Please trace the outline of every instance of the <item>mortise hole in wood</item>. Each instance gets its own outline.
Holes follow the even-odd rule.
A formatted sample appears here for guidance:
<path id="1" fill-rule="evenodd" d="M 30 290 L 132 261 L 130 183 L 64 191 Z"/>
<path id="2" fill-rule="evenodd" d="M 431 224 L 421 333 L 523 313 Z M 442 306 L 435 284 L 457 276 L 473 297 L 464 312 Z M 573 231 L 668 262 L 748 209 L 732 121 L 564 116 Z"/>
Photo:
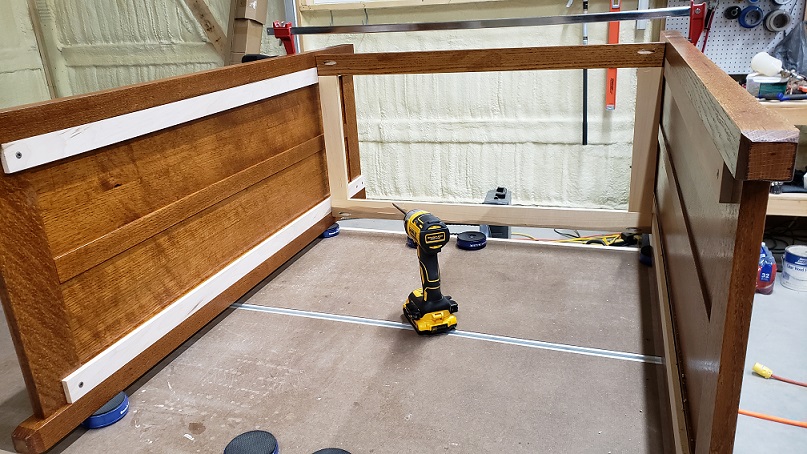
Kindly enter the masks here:
<path id="1" fill-rule="evenodd" d="M 337 64 L 336 61 L 331 60 L 327 60 L 323 62 L 323 65 L 328 66 L 333 66 Z"/>
<path id="2" fill-rule="evenodd" d="M 650 55 L 655 53 L 655 51 L 646 49 L 641 50 L 637 51 L 638 54 L 643 55 Z"/>

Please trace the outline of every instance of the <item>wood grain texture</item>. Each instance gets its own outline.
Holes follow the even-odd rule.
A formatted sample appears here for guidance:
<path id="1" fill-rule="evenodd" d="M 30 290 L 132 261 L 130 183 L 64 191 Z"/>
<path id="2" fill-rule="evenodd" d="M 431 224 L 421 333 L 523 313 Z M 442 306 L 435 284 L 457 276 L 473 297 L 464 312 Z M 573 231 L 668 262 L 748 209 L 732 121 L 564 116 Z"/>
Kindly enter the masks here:
<path id="1" fill-rule="evenodd" d="M 715 379 L 705 388 L 702 397 L 705 407 L 701 407 L 698 432 L 707 440 L 697 440 L 696 453 L 712 453 L 733 452 L 740 397 L 757 275 L 759 251 L 763 236 L 768 195 L 770 186 L 764 181 L 743 182 L 734 247 L 734 252 L 730 267 L 731 272 L 730 283 L 726 300 L 721 300 L 721 306 L 713 313 L 707 346 L 709 358 L 717 358 L 719 366 Z"/>
<path id="2" fill-rule="evenodd" d="M 48 246 L 39 212 L 35 190 L 28 180 L 21 176 L 13 177 L 2 175 L 0 179 L 0 296 L 31 401 L 35 414 L 42 417 L 50 414 L 67 402 L 58 382 L 63 375 L 79 365 L 72 335 L 69 330 L 68 320 L 55 266 Z"/>
<path id="3" fill-rule="evenodd" d="M 316 154 L 226 199 L 66 282 L 62 288 L 80 361 L 85 362 L 125 335 L 128 331 L 151 317 L 184 294 L 278 230 L 290 220 L 302 214 L 328 195 L 324 155 Z"/>
<path id="4" fill-rule="evenodd" d="M 687 417 L 687 430 L 691 439 L 686 443 L 692 443 L 696 436 L 696 425 L 702 387 L 707 378 L 704 377 L 705 372 L 700 366 L 706 359 L 705 345 L 709 322 L 694 255 L 682 211 L 682 204 L 666 147 L 662 143 L 656 193 L 658 204 L 658 223 L 663 236 L 660 241 L 665 254 L 665 267 L 671 304 L 672 318 L 683 390 L 684 410 Z"/>
<path id="5" fill-rule="evenodd" d="M 343 117 L 345 138 L 347 154 L 348 172 L 348 180 L 352 181 L 361 175 L 361 168 L 356 107 L 353 76 L 341 76 L 341 88 L 343 107 Z"/>
<path id="6" fill-rule="evenodd" d="M 583 68 L 634 67 L 659 67 L 663 64 L 664 45 L 660 43 L 645 43 L 641 44 L 628 44 L 492 49 L 386 53 L 372 53 L 328 55 L 324 53 L 316 57 L 319 76 L 346 75 L 442 73 L 465 72 L 579 69 Z"/>
<path id="7" fill-rule="evenodd" d="M 199 211 L 267 176 L 261 173 L 280 167 L 292 156 L 280 157 L 286 150 L 303 146 L 291 154 L 299 156 L 316 148 L 320 133 L 317 87 L 308 87 L 281 96 L 227 111 L 193 122 L 138 138 L 60 163 L 33 170 L 29 174 L 39 193 L 42 214 L 61 280 L 65 281 Z"/>
<path id="8" fill-rule="evenodd" d="M 755 282 L 756 265 L 764 224 L 769 183 L 762 181 L 740 181 L 732 176 L 724 151 L 728 149 L 722 139 L 732 135 L 730 125 L 743 124 L 736 104 L 723 110 L 722 97 L 734 90 L 734 81 L 704 80 L 693 85 L 705 87 L 706 95 L 713 95 L 712 113 L 719 112 L 716 118 L 703 111 L 709 98 L 693 98 L 686 85 L 675 75 L 668 78 L 664 95 L 660 141 L 662 147 L 656 192 L 669 287 L 682 374 L 690 436 L 694 453 L 730 453 L 732 449 Z M 748 141 L 745 149 L 766 150 L 772 154 L 785 155 L 789 153 L 790 142 L 760 142 L 752 140 L 745 129 L 737 136 L 738 156 L 743 154 L 743 141 Z M 772 167 L 759 164 L 747 168 L 746 177 L 785 168 L 774 163 Z M 727 126 L 719 132 L 714 129 L 716 124 Z M 707 77 L 702 72 L 695 77 Z"/>
<path id="9" fill-rule="evenodd" d="M 767 215 L 788 216 L 792 216 L 807 217 L 807 196 L 804 194 L 770 194 L 769 197 Z"/>
<path id="10" fill-rule="evenodd" d="M 76 403 L 62 407 L 49 418 L 32 417 L 22 423 L 13 433 L 15 448 L 22 453 L 42 453 L 54 445 L 71 432 L 82 421 L 119 392 L 135 381 L 228 307 L 315 239 L 335 221 L 332 217 L 328 216 L 315 226 L 303 233 L 292 243 L 285 247 L 275 255 L 190 317 L 168 335 L 163 338 Z"/>
<path id="11" fill-rule="evenodd" d="M 59 130 L 168 103 L 310 68 L 316 67 L 315 56 L 320 53 L 334 54 L 353 51 L 353 45 L 343 45 L 312 52 L 281 57 L 227 67 L 109 90 L 76 96 L 0 111 L 0 144 L 36 135 Z"/>
<path id="12" fill-rule="evenodd" d="M 671 431 L 674 445 L 669 447 L 671 451 L 677 454 L 689 454 L 691 449 L 687 426 L 687 417 L 684 408 L 679 359 L 675 338 L 675 332 L 669 289 L 668 279 L 666 273 L 667 266 L 666 255 L 662 241 L 663 235 L 658 224 L 657 219 L 654 215 L 651 231 L 651 244 L 653 248 L 653 264 L 655 271 L 656 285 L 661 331 L 661 341 L 664 354 L 665 376 L 665 383 L 669 402 Z M 654 212 L 659 213 L 658 206 L 654 204 Z"/>
<path id="13" fill-rule="evenodd" d="M 636 103 L 630 184 L 628 202 L 628 211 L 647 212 L 652 211 L 658 151 L 658 136 L 663 80 L 661 68 L 638 68 L 637 73 Z"/>
<path id="14" fill-rule="evenodd" d="M 207 4 L 204 0 L 183 0 L 203 30 L 207 38 L 218 54 L 223 56 L 226 48 L 227 40 L 226 32 L 216 20 Z"/>
<path id="15" fill-rule="evenodd" d="M 710 134 L 702 140 L 711 139 L 733 176 L 739 180 L 789 181 L 793 175 L 796 149 L 798 141 L 798 130 L 780 116 L 761 106 L 752 96 L 677 32 L 664 32 L 662 36 L 667 42 L 664 60 L 664 73 L 666 81 L 672 89 L 679 104 L 691 103 Z"/>
<path id="16" fill-rule="evenodd" d="M 401 214 L 391 203 L 396 203 L 405 210 L 418 208 L 431 212 L 446 222 L 460 224 L 481 224 L 562 228 L 595 230 L 618 231 L 627 227 L 649 228 L 650 212 L 646 217 L 637 213 L 614 210 L 593 210 L 539 207 L 535 206 L 499 205 L 417 202 L 398 200 L 358 200 L 354 198 L 349 200 L 332 200 L 335 217 L 392 219 L 400 220 Z"/>

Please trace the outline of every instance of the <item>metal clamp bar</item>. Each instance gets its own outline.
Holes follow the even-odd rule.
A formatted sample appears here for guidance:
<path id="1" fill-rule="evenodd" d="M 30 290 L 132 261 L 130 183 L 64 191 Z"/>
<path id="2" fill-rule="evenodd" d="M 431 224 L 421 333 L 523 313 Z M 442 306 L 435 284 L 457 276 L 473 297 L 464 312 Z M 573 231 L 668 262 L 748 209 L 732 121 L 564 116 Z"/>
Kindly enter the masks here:
<path id="1" fill-rule="evenodd" d="M 451 30 L 515 27 L 555 25 L 637 20 L 646 19 L 658 19 L 670 17 L 690 17 L 690 6 L 683 6 L 633 11 L 612 12 L 521 18 L 514 18 L 424 23 L 381 24 L 373 25 L 345 25 L 323 26 L 291 27 L 291 35 L 328 34 L 371 33 Z"/>

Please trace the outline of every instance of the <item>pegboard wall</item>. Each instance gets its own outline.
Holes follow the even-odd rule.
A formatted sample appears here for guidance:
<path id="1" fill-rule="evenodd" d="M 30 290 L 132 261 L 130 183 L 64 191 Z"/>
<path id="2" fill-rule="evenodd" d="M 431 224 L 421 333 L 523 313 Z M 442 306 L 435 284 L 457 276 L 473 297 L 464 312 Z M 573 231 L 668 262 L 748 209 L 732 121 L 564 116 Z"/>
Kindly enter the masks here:
<path id="1" fill-rule="evenodd" d="M 750 63 L 752 57 L 759 52 L 772 50 L 784 37 L 788 33 L 804 20 L 805 0 L 791 0 L 782 6 L 771 0 L 759 0 L 755 2 L 731 0 L 718 0 L 704 53 L 708 57 L 727 73 L 734 75 L 744 75 L 751 72 Z M 770 32 L 761 24 L 751 29 L 742 27 L 737 19 L 727 19 L 724 15 L 726 9 L 732 6 L 743 8 L 754 5 L 760 7 L 765 15 L 776 9 L 781 9 L 789 13 L 791 22 L 786 30 L 778 32 Z M 686 37 L 689 27 L 689 18 L 667 18 L 666 23 L 666 29 L 679 31 Z M 688 6 L 690 0 L 668 0 L 668 7 Z M 697 47 L 702 48 L 705 37 L 705 32 L 699 40 Z"/>

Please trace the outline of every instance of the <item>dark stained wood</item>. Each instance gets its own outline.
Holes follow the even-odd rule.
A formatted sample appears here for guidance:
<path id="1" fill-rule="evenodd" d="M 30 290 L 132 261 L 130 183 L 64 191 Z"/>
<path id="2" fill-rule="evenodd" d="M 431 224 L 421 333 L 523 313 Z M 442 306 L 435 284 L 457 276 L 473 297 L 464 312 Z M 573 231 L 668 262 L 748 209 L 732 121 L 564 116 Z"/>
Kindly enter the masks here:
<path id="1" fill-rule="evenodd" d="M 679 356 L 678 361 L 685 396 L 684 410 L 687 416 L 687 430 L 692 442 L 697 433 L 693 419 L 698 412 L 702 387 L 707 378 L 701 364 L 706 358 L 706 344 L 709 321 L 702 288 L 699 284 L 699 273 L 686 224 L 684 220 L 679 190 L 666 147 L 662 136 L 656 192 L 658 208 L 657 217 L 663 232 L 661 242 L 664 252 L 665 267 L 667 274 L 669 297 L 672 303 L 672 320 L 676 336 L 676 349 Z"/>
<path id="2" fill-rule="evenodd" d="M 114 89 L 59 99 L 6 110 L 0 110 L 0 144 L 124 114 L 270 78 L 315 67 L 315 56 L 320 53 L 335 54 L 353 51 L 353 45 L 343 45 L 326 49 L 231 66 L 222 68 Z"/>
<path id="3" fill-rule="evenodd" d="M 621 68 L 658 67 L 663 65 L 664 45 L 660 43 L 643 43 L 641 44 L 626 44 L 493 49 L 436 51 L 391 53 L 375 53 L 330 55 L 323 53 L 316 57 L 319 76 L 336 75 L 405 74 L 532 70 L 549 70 L 616 67 Z"/>
<path id="4" fill-rule="evenodd" d="M 710 441 L 709 446 L 699 442 L 696 453 L 729 453 L 733 450 L 738 411 L 755 288 L 760 245 L 763 236 L 767 204 L 770 185 L 765 182 L 743 182 L 739 212 L 737 218 L 737 226 L 727 299 L 719 312 L 713 312 L 708 342 L 708 356 L 719 360 L 719 371 L 715 381 L 704 392 L 702 399 L 707 405 L 702 411 L 698 431 Z"/>
<path id="5" fill-rule="evenodd" d="M 304 232 L 296 239 L 190 317 L 164 337 L 77 402 L 60 408 L 53 415 L 46 419 L 33 417 L 23 422 L 13 433 L 15 448 L 21 453 L 41 453 L 53 446 L 72 431 L 82 421 L 119 392 L 131 384 L 219 314 L 306 246 L 318 236 L 335 221 L 331 216 L 327 216 L 313 227 Z"/>
<path id="6" fill-rule="evenodd" d="M 778 119 L 761 116 L 756 121 L 757 101 L 738 92 L 736 84 L 729 78 L 713 71 L 713 66 L 688 43 L 680 43 L 680 37 L 671 37 L 665 68 L 666 86 L 663 104 L 660 141 L 662 146 L 656 193 L 668 281 L 686 405 L 689 432 L 693 453 L 732 453 L 756 276 L 759 247 L 762 240 L 769 186 L 768 182 L 752 180 L 787 176 L 793 167 L 789 128 Z M 732 176 L 731 164 L 737 165 Z"/>
<path id="7" fill-rule="evenodd" d="M 137 138 L 90 153 L 32 170 L 29 174 L 37 187 L 44 223 L 62 282 L 226 197 L 223 190 L 233 193 L 261 179 L 261 173 L 282 163 L 286 158 L 268 160 L 294 147 L 315 139 L 322 133 L 316 87 L 308 87 L 281 96 L 233 109 L 192 122 Z M 318 145 L 310 142 L 306 147 L 309 152 Z"/>
<path id="8" fill-rule="evenodd" d="M 86 362 L 212 275 L 325 198 L 328 192 L 324 153 L 318 153 L 226 199 L 66 282 L 62 287 L 66 307 L 71 321 L 79 360 Z"/>
<path id="9" fill-rule="evenodd" d="M 40 216 L 35 189 L 24 176 L 0 175 L 0 296 L 33 408 L 36 415 L 41 417 L 51 413 L 66 403 L 60 380 L 79 365 L 54 262 L 47 241 Z"/>
<path id="10" fill-rule="evenodd" d="M 355 94 L 353 76 L 341 76 L 341 87 L 343 103 L 343 115 L 348 167 L 348 179 L 351 181 L 360 176 L 361 172 L 357 118 L 357 114 L 355 100 Z"/>
<path id="11" fill-rule="evenodd" d="M 731 173 L 738 180 L 788 181 L 792 178 L 799 132 L 796 128 L 782 117 L 760 105 L 752 96 L 677 32 L 664 32 L 663 39 L 667 40 L 664 62 L 664 72 L 666 81 L 672 89 L 679 104 L 691 103 L 699 119 L 703 122 L 709 135 L 701 140 L 711 140 L 719 151 Z"/>

